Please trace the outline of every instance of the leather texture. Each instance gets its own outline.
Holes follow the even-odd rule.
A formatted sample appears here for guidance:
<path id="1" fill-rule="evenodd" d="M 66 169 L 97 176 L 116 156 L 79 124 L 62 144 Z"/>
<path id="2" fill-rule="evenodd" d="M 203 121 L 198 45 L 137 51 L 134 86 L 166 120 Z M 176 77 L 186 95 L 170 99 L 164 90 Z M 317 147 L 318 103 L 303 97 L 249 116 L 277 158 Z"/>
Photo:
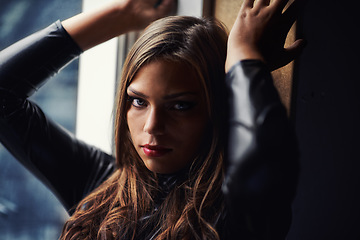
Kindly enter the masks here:
<path id="1" fill-rule="evenodd" d="M 272 77 L 264 62 L 255 60 L 243 60 L 232 67 L 226 77 L 226 83 L 228 95 L 228 116 L 229 122 L 226 158 L 227 169 L 226 178 L 223 185 L 223 191 L 225 196 L 227 209 L 226 226 L 229 239 L 235 239 L 239 236 L 243 236 L 243 239 L 285 239 L 288 230 L 291 222 L 291 205 L 295 192 L 298 174 L 298 154 L 296 140 L 285 109 L 273 84 Z"/>
<path id="2" fill-rule="evenodd" d="M 217 226 L 221 226 L 221 231 L 224 239 L 285 239 L 291 220 L 291 203 L 295 193 L 298 170 L 296 141 L 285 110 L 273 85 L 271 75 L 265 64 L 255 59 L 238 62 L 227 74 L 226 84 L 228 92 L 228 113 L 229 121 L 226 160 L 227 173 L 223 188 L 226 204 L 226 210 Z M 37 105 L 26 98 L 33 93 L 50 77 L 83 52 L 61 26 L 60 22 L 56 22 L 47 28 L 34 34 L 0 52 L 0 141 L 17 159 L 45 183 L 60 199 L 68 211 L 90 192 L 107 178 L 115 169 L 114 158 L 98 149 L 78 140 L 71 134 L 48 118 Z M 151 236 L 143 239 L 152 239 L 156 234 Z M 163 182 L 175 182 L 166 180 Z"/>
<path id="3" fill-rule="evenodd" d="M 63 67 L 81 53 L 80 49 L 68 35 L 58 22 L 18 42 L 4 50 L 0 54 L 0 141 L 15 157 L 50 188 L 65 206 L 68 211 L 77 204 L 80 200 L 108 177 L 114 171 L 114 158 L 94 147 L 88 145 L 77 139 L 70 133 L 47 117 L 37 105 L 26 98 L 36 91 L 49 77 L 55 74 Z"/>

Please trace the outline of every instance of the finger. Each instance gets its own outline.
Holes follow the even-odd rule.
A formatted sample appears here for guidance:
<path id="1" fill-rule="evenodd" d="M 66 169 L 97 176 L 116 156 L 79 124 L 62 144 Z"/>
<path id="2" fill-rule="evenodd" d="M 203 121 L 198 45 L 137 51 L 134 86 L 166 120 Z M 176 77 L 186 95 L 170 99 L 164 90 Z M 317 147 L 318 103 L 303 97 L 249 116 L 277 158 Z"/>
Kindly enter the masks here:
<path id="1" fill-rule="evenodd" d="M 245 0 L 243 3 L 242 7 L 245 8 L 252 8 L 254 4 L 254 1 L 256 0 Z"/>
<path id="2" fill-rule="evenodd" d="M 159 4 L 160 6 L 162 2 L 162 0 L 157 0 L 157 1 L 154 6 L 154 8 L 158 8 Z"/>
<path id="3" fill-rule="evenodd" d="M 258 7 L 269 6 L 270 2 L 270 0 L 257 0 L 255 3 L 255 5 L 260 6 Z"/>
<path id="4" fill-rule="evenodd" d="M 160 0 L 156 2 L 155 8 L 159 16 L 164 16 L 168 14 L 171 10 L 173 6 L 175 1 L 173 0 Z"/>
<path id="5" fill-rule="evenodd" d="M 289 46 L 290 47 L 285 48 L 285 56 L 284 60 L 288 63 L 290 62 L 300 55 L 306 44 L 306 41 L 303 39 L 299 39 Z"/>
<path id="6" fill-rule="evenodd" d="M 290 46 L 282 50 L 279 56 L 281 57 L 275 62 L 268 59 L 267 58 L 269 69 L 270 67 L 271 71 L 278 69 L 284 66 L 285 66 L 291 62 L 297 57 L 301 54 L 302 51 L 306 44 L 306 41 L 302 39 L 298 39 Z"/>

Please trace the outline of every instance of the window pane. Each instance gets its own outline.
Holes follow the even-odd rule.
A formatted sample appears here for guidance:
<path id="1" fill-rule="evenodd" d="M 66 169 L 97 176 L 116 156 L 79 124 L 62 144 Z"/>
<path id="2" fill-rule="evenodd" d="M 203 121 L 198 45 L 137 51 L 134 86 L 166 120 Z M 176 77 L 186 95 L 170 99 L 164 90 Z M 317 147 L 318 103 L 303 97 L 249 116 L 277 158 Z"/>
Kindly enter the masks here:
<path id="1" fill-rule="evenodd" d="M 9 154 L 0 143 L 0 240 L 23 240 L 58 239 L 63 223 L 68 217 L 62 206 L 51 192 Z M 49 25 L 59 19 L 65 19 L 81 11 L 81 0 L 0 0 L 0 49 L 3 49 L 18 40 Z M 75 131 L 78 65 L 78 61 L 74 61 L 64 69 L 31 98 L 39 104 L 48 116 L 71 131 Z"/>

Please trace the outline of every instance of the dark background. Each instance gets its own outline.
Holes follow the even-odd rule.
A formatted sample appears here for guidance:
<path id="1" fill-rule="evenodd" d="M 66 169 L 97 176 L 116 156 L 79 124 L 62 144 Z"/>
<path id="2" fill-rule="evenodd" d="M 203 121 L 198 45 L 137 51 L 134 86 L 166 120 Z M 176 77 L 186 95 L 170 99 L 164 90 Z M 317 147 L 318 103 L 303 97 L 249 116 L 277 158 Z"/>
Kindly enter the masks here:
<path id="1" fill-rule="evenodd" d="M 306 39 L 308 43 L 301 56 L 295 65 L 294 79 L 295 83 L 294 100 L 292 107 L 295 112 L 295 118 L 296 132 L 299 140 L 301 172 L 297 194 L 294 204 L 294 212 L 293 223 L 287 240 L 360 240 L 360 93 L 359 73 L 360 69 L 359 24 L 359 1 L 343 1 L 309 0 L 298 22 L 298 35 Z"/>
<path id="2" fill-rule="evenodd" d="M 12 157 L 0 143 L 0 240 L 41 240 L 58 239 L 64 222 L 69 217 L 62 206 L 47 188 L 45 187 Z M 81 11 L 81 0 L 0 0 L 0 50 L 1 50 L 18 40 L 49 25 L 59 19 L 63 20 Z M 78 61 L 74 61 L 33 96 L 32 100 L 36 101 L 49 116 L 74 133 L 75 127 L 76 104 L 78 65 Z"/>

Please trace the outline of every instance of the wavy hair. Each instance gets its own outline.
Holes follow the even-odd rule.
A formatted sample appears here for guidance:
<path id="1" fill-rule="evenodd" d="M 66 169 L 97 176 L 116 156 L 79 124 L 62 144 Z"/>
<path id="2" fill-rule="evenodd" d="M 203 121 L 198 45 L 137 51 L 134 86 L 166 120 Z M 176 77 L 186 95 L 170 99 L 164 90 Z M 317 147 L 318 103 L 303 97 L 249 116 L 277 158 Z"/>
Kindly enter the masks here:
<path id="1" fill-rule="evenodd" d="M 115 140 L 117 169 L 111 177 L 80 202 L 74 213 L 67 222 L 64 227 L 61 239 L 71 240 L 76 239 L 138 239 L 143 229 L 159 229 L 155 239 L 220 239 L 216 226 L 223 209 L 223 199 L 221 189 L 224 172 L 223 166 L 224 128 L 223 120 L 224 114 L 224 66 L 226 55 L 227 32 L 221 23 L 214 19 L 201 19 L 192 17 L 172 16 L 155 21 L 142 34 L 131 50 L 124 65 L 119 87 L 115 120 Z M 126 116 L 129 106 L 126 90 L 140 68 L 149 62 L 160 59 L 168 61 L 185 63 L 196 73 L 205 91 L 210 122 L 205 142 L 201 144 L 201 153 L 193 162 L 180 183 L 169 192 L 151 220 L 141 221 L 142 217 L 151 212 L 155 205 L 155 200 L 159 194 L 158 175 L 148 170 L 136 152 L 129 133 Z"/>

